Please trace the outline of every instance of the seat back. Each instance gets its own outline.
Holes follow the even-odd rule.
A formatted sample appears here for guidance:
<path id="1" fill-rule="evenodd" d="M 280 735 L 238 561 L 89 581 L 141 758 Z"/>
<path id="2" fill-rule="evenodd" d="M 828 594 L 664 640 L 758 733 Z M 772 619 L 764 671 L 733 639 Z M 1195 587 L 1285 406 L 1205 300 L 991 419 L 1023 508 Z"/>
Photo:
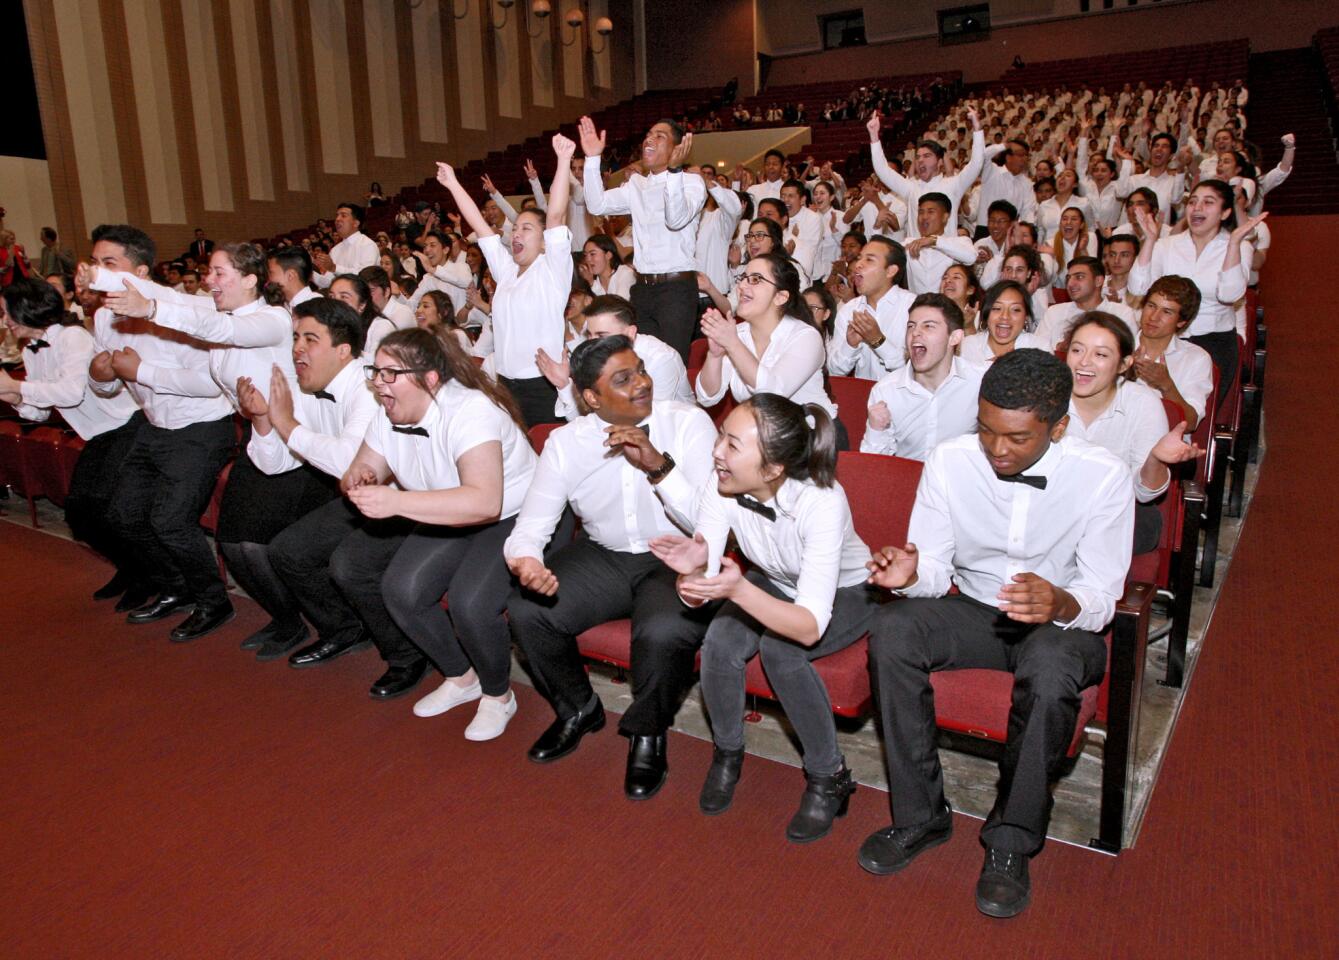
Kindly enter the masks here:
<path id="1" fill-rule="evenodd" d="M 869 395 L 876 381 L 861 378 L 842 376 L 831 376 L 828 381 L 831 395 L 838 408 L 838 417 L 847 430 L 851 450 L 859 450 L 866 426 Z"/>
<path id="2" fill-rule="evenodd" d="M 708 351 L 709 341 L 705 338 L 699 338 L 692 341 L 690 345 L 688 360 L 686 366 L 691 369 L 694 368 L 699 368 L 704 364 Z"/>
<path id="3" fill-rule="evenodd" d="M 565 424 L 561 423 L 546 423 L 544 424 L 536 424 L 528 429 L 527 434 L 532 446 L 537 454 L 542 452 L 549 436 L 552 432 Z"/>
<path id="4" fill-rule="evenodd" d="M 837 476 L 847 496 L 857 533 L 872 551 L 888 545 L 905 545 L 910 516 L 923 467 L 923 462 L 899 457 L 855 452 L 843 452 L 838 455 Z"/>

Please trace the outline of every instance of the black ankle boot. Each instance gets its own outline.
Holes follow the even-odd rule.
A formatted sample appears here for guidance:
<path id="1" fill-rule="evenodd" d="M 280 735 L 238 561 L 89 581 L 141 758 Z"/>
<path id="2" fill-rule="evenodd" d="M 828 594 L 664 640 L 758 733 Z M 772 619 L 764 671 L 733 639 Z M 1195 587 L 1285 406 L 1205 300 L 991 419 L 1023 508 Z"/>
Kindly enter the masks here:
<path id="1" fill-rule="evenodd" d="M 700 793 L 699 805 L 702 812 L 708 815 L 715 815 L 725 812 L 731 805 L 735 789 L 741 774 L 744 750 L 726 751 L 716 747 L 713 753 L 713 760 Z"/>
<path id="2" fill-rule="evenodd" d="M 799 843 L 811 842 L 826 836 L 832 828 L 833 820 L 846 814 L 850 795 L 855 792 L 856 786 L 851 777 L 851 773 L 843 761 L 842 767 L 836 774 L 828 776 L 816 776 L 805 772 L 806 788 L 801 800 L 800 807 L 787 828 L 787 838 L 794 842 Z"/>

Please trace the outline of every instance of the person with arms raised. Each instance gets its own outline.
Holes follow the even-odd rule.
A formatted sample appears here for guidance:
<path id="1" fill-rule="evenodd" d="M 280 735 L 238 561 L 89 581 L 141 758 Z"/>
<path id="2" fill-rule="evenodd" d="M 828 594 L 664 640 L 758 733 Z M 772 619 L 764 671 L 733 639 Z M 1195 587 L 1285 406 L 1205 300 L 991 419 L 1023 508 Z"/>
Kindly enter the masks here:
<path id="1" fill-rule="evenodd" d="M 870 136 L 873 167 L 878 178 L 905 204 L 908 212 L 918 209 L 923 196 L 930 193 L 942 194 L 950 201 L 946 222 L 956 223 L 958 205 L 981 173 L 985 155 L 984 136 L 977 113 L 973 108 L 967 114 L 973 129 L 971 156 L 966 165 L 955 174 L 947 173 L 944 146 L 933 140 L 922 140 L 916 147 L 912 178 L 905 177 L 891 168 L 886 159 L 881 139 L 881 119 L 877 111 L 868 119 L 867 128 Z M 906 238 L 911 239 L 921 236 L 919 224 L 911 217 L 906 225 Z"/>

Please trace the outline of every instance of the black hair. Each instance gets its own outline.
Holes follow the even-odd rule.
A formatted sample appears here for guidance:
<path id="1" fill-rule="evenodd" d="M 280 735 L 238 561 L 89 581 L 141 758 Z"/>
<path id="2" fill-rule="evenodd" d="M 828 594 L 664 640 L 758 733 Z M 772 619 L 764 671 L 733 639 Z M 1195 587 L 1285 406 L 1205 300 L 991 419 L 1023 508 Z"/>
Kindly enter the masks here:
<path id="1" fill-rule="evenodd" d="M 1131 233 L 1121 233 L 1119 234 L 1114 234 L 1105 240 L 1105 244 L 1108 248 L 1113 244 L 1119 242 L 1123 242 L 1132 244 L 1134 248 L 1134 253 L 1136 257 L 1141 249 L 1142 244 L 1139 238 L 1135 235 Z"/>
<path id="2" fill-rule="evenodd" d="M 773 245 L 773 252 L 779 252 L 784 254 L 784 236 L 780 226 L 774 221 L 764 217 L 759 217 L 750 222 L 749 233 L 756 227 L 760 226 L 768 233 Z M 744 252 L 747 254 L 747 247 Z"/>
<path id="3" fill-rule="evenodd" d="M 917 202 L 917 208 L 927 202 L 936 204 L 942 208 L 946 215 L 951 214 L 952 210 L 952 203 L 949 197 L 945 194 L 941 192 L 930 192 L 920 196 Z"/>
<path id="4" fill-rule="evenodd" d="M 123 248 L 125 256 L 135 266 L 153 267 L 156 259 L 156 245 L 152 238 L 142 230 L 127 224 L 101 224 L 92 230 L 91 239 L 93 244 L 103 241 L 118 244 Z"/>
<path id="5" fill-rule="evenodd" d="M 773 205 L 781 217 L 788 217 L 788 210 L 783 202 L 777 198 L 767 197 L 758 201 L 757 206 L 757 212 L 760 217 L 762 213 L 762 209 L 764 205 Z"/>
<path id="6" fill-rule="evenodd" d="M 865 245 L 876 243 L 886 248 L 885 259 L 888 266 L 895 266 L 899 269 L 893 282 L 893 286 L 908 290 L 907 259 L 905 249 L 902 244 L 884 235 L 876 235 L 865 241 Z"/>
<path id="7" fill-rule="evenodd" d="M 789 294 L 787 302 L 782 308 L 782 315 L 792 317 L 817 328 L 811 310 L 801 294 L 798 268 L 794 261 L 783 252 L 774 252 L 749 258 L 750 261 L 759 260 L 767 262 L 772 270 L 775 291 Z"/>
<path id="8" fill-rule="evenodd" d="M 313 272 L 313 266 L 311 258 L 307 251 L 300 246 L 291 245 L 272 249 L 268 254 L 268 259 L 272 260 L 284 271 L 292 270 L 297 273 L 299 279 L 304 286 L 309 286 Z"/>
<path id="9" fill-rule="evenodd" d="M 1044 271 L 1043 261 L 1036 248 L 1021 244 L 1016 244 L 1005 251 L 1000 264 L 1014 256 L 1024 260 L 1030 275 L 1042 275 Z"/>
<path id="10" fill-rule="evenodd" d="M 1095 158 L 1095 161 L 1106 165 L 1113 177 L 1119 172 L 1116 164 L 1112 159 L 1104 156 Z"/>
<path id="11" fill-rule="evenodd" d="M 1043 186 L 1050 186 L 1053 190 L 1057 189 L 1057 185 L 1054 176 L 1045 176 L 1036 180 L 1034 184 L 1034 192 Z"/>
<path id="12" fill-rule="evenodd" d="M 364 220 L 365 212 L 364 208 L 360 205 L 350 202 L 342 202 L 337 205 L 336 212 L 340 209 L 348 209 L 351 215 L 358 223 L 360 229 Z"/>
<path id="13" fill-rule="evenodd" d="M 1214 178 L 1202 180 L 1195 186 L 1195 190 L 1207 188 L 1218 194 L 1222 201 L 1223 207 L 1229 211 L 1228 217 L 1219 224 L 1220 228 L 1230 231 L 1234 230 L 1237 225 L 1235 206 L 1235 195 L 1231 186 L 1223 180 Z"/>
<path id="14" fill-rule="evenodd" d="M 777 148 L 771 148 L 764 155 L 764 161 L 769 158 L 775 157 L 782 161 L 783 165 L 785 162 L 785 154 Z"/>
<path id="15" fill-rule="evenodd" d="M 236 271 L 243 276 L 253 276 L 256 280 L 255 290 L 258 298 L 272 306 L 284 303 L 283 291 L 268 281 L 267 255 L 259 244 L 247 242 L 232 242 L 218 245 L 215 249 L 215 253 L 223 253 L 229 260 Z"/>
<path id="16" fill-rule="evenodd" d="M 982 380 L 979 395 L 980 399 L 1002 409 L 1029 411 L 1053 428 L 1068 412 L 1073 382 L 1072 374 L 1066 363 L 1048 351 L 1032 348 L 1018 348 L 996 359 L 988 368 Z"/>
<path id="17" fill-rule="evenodd" d="M 61 295 L 48 281 L 31 278 L 19 278 L 3 289 L 2 293 L 6 311 L 15 323 L 28 328 L 41 329 L 54 325 L 82 325 L 79 319 L 71 312 L 67 312 Z"/>
<path id="18" fill-rule="evenodd" d="M 1127 205 L 1132 198 L 1137 196 L 1146 200 L 1150 209 L 1155 213 L 1159 211 L 1160 202 L 1156 193 L 1150 188 L 1141 186 L 1132 190 L 1125 200 Z"/>
<path id="19" fill-rule="evenodd" d="M 1150 148 L 1160 140 L 1166 140 L 1170 145 L 1171 151 L 1174 155 L 1178 148 L 1178 142 L 1176 138 L 1166 131 L 1154 134 L 1150 140 Z"/>
<path id="20" fill-rule="evenodd" d="M 372 298 L 369 285 L 357 274 L 343 273 L 335 276 L 327 293 L 331 299 L 335 299 L 332 293 L 334 282 L 342 280 L 350 284 L 358 297 L 364 303 L 360 312 L 363 323 L 369 328 L 373 321 L 379 318 L 381 314 Z"/>
<path id="21" fill-rule="evenodd" d="M 579 395 L 586 390 L 594 390 L 597 382 L 609 358 L 615 354 L 634 350 L 632 342 L 627 336 L 619 335 L 585 340 L 572 351 L 569 360 L 569 374 L 573 385 Z"/>
<path id="22" fill-rule="evenodd" d="M 917 150 L 922 148 L 930 150 L 937 158 L 941 159 L 945 156 L 946 150 L 941 144 L 934 140 L 930 139 L 923 139 L 916 144 Z"/>
<path id="23" fill-rule="evenodd" d="M 809 192 L 807 187 L 801 180 L 791 178 L 784 181 L 782 185 L 783 190 L 788 187 L 795 188 L 803 200 L 809 200 Z"/>
<path id="24" fill-rule="evenodd" d="M 439 229 L 434 229 L 425 233 L 423 238 L 431 237 L 436 239 L 441 243 L 443 247 L 449 250 L 452 243 L 450 236 L 444 231 Z"/>
<path id="25" fill-rule="evenodd" d="M 675 145 L 677 145 L 682 142 L 684 135 L 684 131 L 681 125 L 673 119 L 669 118 L 662 118 L 652 125 L 664 124 L 670 128 L 672 139 Z"/>
<path id="26" fill-rule="evenodd" d="M 988 325 L 990 313 L 994 305 L 1003 293 L 1012 290 L 1020 295 L 1026 316 L 1024 327 L 1024 332 L 1033 332 L 1036 327 L 1037 319 L 1034 315 L 1032 299 L 1024 286 L 1016 281 L 1006 279 L 997 281 L 986 291 L 980 311 L 983 328 Z"/>
<path id="27" fill-rule="evenodd" d="M 386 271 L 381 266 L 368 266 L 358 271 L 358 276 L 371 288 L 379 288 L 390 292 L 390 278 Z"/>
<path id="28" fill-rule="evenodd" d="M 350 344 L 355 356 L 361 355 L 365 345 L 366 327 L 360 315 L 348 304 L 332 298 L 316 297 L 299 303 L 293 310 L 293 317 L 297 320 L 310 317 L 327 328 L 332 345 Z"/>
<path id="29" fill-rule="evenodd" d="M 1067 265 L 1067 269 L 1076 266 L 1085 266 L 1092 270 L 1096 277 L 1106 277 L 1106 272 L 1105 267 L 1101 260 L 1095 257 L 1089 256 L 1077 256 L 1072 258 Z"/>
<path id="30" fill-rule="evenodd" d="M 1002 212 L 1006 214 L 1011 222 L 1018 219 L 1018 211 L 1015 205 L 1008 201 L 1000 199 L 993 202 L 988 206 L 987 215 L 998 212 Z"/>
<path id="31" fill-rule="evenodd" d="M 427 384 L 426 372 L 437 372 L 439 381 L 438 390 L 452 379 L 467 388 L 479 391 L 513 420 L 522 431 L 526 431 L 526 424 L 510 391 L 485 374 L 464 349 L 453 331 L 447 330 L 437 333 L 415 327 L 390 332 L 382 340 L 376 349 L 387 353 L 406 368 L 421 371 L 406 375 L 422 390 L 435 394 Z"/>
<path id="32" fill-rule="evenodd" d="M 611 257 L 615 270 L 625 262 L 614 239 L 605 234 L 593 234 L 585 240 L 585 244 L 593 243 L 602 251 Z"/>
<path id="33" fill-rule="evenodd" d="M 837 454 L 837 431 L 828 412 L 817 404 L 800 405 L 788 398 L 772 393 L 756 393 L 740 406 L 749 409 L 755 420 L 763 466 L 779 465 L 787 478 L 812 482 L 820 488 L 831 488 L 835 481 Z"/>
<path id="34" fill-rule="evenodd" d="M 951 298 L 939 293 L 922 293 L 915 298 L 908 310 L 908 315 L 917 309 L 923 307 L 929 307 L 940 311 L 950 331 L 963 330 L 965 326 L 965 319 L 960 307 Z"/>
<path id="35" fill-rule="evenodd" d="M 637 312 L 630 302 L 621 296 L 607 294 L 593 298 L 582 311 L 582 315 L 588 318 L 606 314 L 614 316 L 624 325 L 637 325 Z"/>
<path id="36" fill-rule="evenodd" d="M 812 294 L 819 298 L 826 313 L 826 320 L 819 325 L 826 339 L 833 335 L 835 324 L 835 317 L 838 307 L 835 297 L 823 283 L 814 283 L 803 291 L 803 294 Z M 815 320 L 817 325 L 817 316 Z"/>

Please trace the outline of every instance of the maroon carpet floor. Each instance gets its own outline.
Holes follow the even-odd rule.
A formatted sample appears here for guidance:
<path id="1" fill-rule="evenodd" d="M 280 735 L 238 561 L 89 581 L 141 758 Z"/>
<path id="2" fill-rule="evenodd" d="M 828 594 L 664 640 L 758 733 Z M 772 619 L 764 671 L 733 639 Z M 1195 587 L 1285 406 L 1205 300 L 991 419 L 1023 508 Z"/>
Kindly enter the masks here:
<path id="1" fill-rule="evenodd" d="M 1116 859 L 1053 843 L 1033 864 L 1034 906 L 1015 922 L 978 916 L 971 895 L 981 858 L 976 821 L 959 817 L 956 837 L 898 877 L 868 877 L 853 860 L 861 839 L 887 820 L 886 795 L 862 789 L 830 838 L 802 848 L 782 836 L 802 787 L 798 770 L 750 757 L 733 810 L 704 819 L 694 805 L 711 746 L 674 736 L 669 784 L 652 802 L 634 805 L 620 795 L 625 742 L 608 727 L 572 756 L 548 768 L 529 764 L 523 753 L 551 716 L 530 688 L 519 689 L 520 712 L 502 740 L 473 745 L 462 738 L 471 708 L 426 721 L 411 716 L 411 698 L 380 705 L 365 697 L 380 662 L 368 651 L 309 672 L 256 662 L 236 645 L 260 620 L 250 603 L 226 630 L 189 646 L 168 644 L 165 625 L 132 628 L 86 598 L 107 572 L 76 545 L 0 523 L 5 583 L 0 812 L 0 958 L 129 957 L 1060 957 L 1333 957 L 1339 932 L 1329 886 L 1336 880 L 1337 673 L 1332 618 L 1335 443 L 1313 418 L 1328 408 L 1339 350 L 1330 334 L 1310 335 L 1331 304 L 1319 236 L 1334 236 L 1339 218 L 1278 220 L 1264 295 L 1270 323 L 1268 460 L 1137 847 Z"/>

